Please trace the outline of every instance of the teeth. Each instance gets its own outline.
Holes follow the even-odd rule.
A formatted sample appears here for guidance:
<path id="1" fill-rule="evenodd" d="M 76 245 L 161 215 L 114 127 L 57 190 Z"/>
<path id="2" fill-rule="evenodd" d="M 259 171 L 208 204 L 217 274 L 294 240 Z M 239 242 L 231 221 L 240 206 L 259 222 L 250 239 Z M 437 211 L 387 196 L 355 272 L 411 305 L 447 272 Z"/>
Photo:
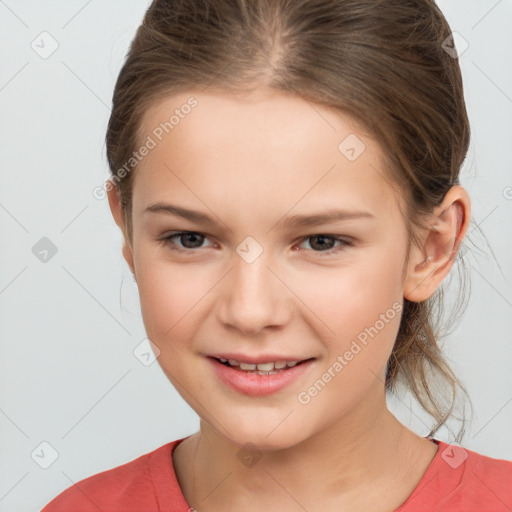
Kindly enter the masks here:
<path id="1" fill-rule="evenodd" d="M 256 369 L 257 364 L 252 364 L 240 362 L 240 364 L 239 365 L 241 370 L 252 370 Z M 261 365 L 258 365 L 258 369 L 260 369 L 259 366 Z"/>
<path id="2" fill-rule="evenodd" d="M 265 363 L 257 364 L 257 367 L 259 371 L 269 371 L 274 370 L 274 362 L 268 362 L 270 363 Z M 242 369 L 242 366 L 241 367 Z"/>
<path id="3" fill-rule="evenodd" d="M 286 367 L 293 367 L 300 361 L 289 361 L 291 362 L 280 361 L 256 364 L 250 363 L 241 362 L 233 359 L 229 359 L 219 358 L 220 361 L 224 363 L 227 362 L 232 366 L 239 366 L 241 370 L 249 371 L 253 371 L 257 370 L 257 373 L 262 372 L 271 372 L 276 373 L 272 370 L 278 370 L 282 369 Z"/>

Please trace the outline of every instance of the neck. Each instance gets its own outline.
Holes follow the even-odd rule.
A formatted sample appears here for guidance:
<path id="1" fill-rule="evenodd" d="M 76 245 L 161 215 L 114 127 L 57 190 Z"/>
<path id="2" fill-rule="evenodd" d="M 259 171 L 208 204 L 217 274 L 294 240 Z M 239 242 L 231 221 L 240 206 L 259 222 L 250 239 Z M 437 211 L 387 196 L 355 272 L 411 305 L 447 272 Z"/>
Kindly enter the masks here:
<path id="1" fill-rule="evenodd" d="M 437 450 L 432 443 L 421 438 L 402 425 L 387 409 L 384 395 L 366 404 L 296 445 L 285 449 L 257 452 L 256 458 L 243 464 L 238 456 L 240 448 L 222 437 L 202 419 L 200 431 L 182 444 L 189 442 L 187 457 L 176 457 L 180 470 L 177 475 L 186 499 L 199 510 L 243 509 L 248 510 L 275 509 L 277 503 L 282 503 L 280 510 L 292 510 L 305 500 L 303 507 L 310 511 L 312 504 L 330 503 L 347 504 L 351 510 L 357 510 L 354 504 L 366 500 L 382 501 L 382 492 L 397 480 L 404 482 L 404 468 L 407 473 L 401 494 L 389 499 L 398 506 L 404 501 L 417 484 Z M 416 461 L 419 452 L 424 455 L 422 460 Z"/>

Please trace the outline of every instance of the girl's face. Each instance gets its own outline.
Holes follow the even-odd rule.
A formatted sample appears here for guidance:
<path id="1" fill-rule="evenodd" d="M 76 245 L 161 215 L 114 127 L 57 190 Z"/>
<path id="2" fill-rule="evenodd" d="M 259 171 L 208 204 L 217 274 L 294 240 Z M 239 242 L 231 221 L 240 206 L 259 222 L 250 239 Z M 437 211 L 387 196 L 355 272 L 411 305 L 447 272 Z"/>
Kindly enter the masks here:
<path id="1" fill-rule="evenodd" d="M 269 448 L 285 448 L 296 444 L 337 423 L 352 430 L 374 418 L 385 406 L 384 382 L 386 365 L 398 331 L 403 300 L 403 270 L 407 252 L 407 232 L 398 205 L 398 197 L 380 163 L 381 151 L 350 119 L 327 108 L 290 95 L 260 90 L 257 96 L 235 97 L 229 94 L 199 92 L 173 96 L 147 110 L 143 123 L 145 151 L 135 175 L 133 194 L 133 252 L 124 251 L 137 279 L 146 334 L 160 351 L 158 361 L 166 375 L 197 414 L 226 439 L 241 446 L 247 443 Z M 310 360 L 270 376 L 249 375 L 241 370 L 227 368 L 211 356 L 250 362 Z"/>

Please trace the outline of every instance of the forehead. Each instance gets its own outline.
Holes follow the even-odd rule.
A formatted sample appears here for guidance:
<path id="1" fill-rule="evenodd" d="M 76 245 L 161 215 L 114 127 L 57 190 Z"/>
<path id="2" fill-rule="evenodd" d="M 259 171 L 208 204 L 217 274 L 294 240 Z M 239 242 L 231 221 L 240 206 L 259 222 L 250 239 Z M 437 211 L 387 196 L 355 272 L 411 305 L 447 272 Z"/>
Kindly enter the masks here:
<path id="1" fill-rule="evenodd" d="M 195 91 L 185 92 L 166 97 L 152 104 L 144 114 L 141 125 L 143 136 L 155 132 L 156 138 L 164 128 L 163 139 L 171 134 L 177 143 L 189 143 L 196 146 L 211 147 L 226 135 L 230 137 L 229 142 L 236 143 L 249 149 L 249 143 L 254 150 L 266 149 L 265 154 L 269 154 L 275 149 L 281 149 L 284 145 L 294 148 L 297 152 L 301 148 L 308 149 L 303 143 L 308 139 L 312 144 L 321 139 L 325 140 L 324 148 L 337 149 L 340 137 L 350 134 L 356 134 L 370 143 L 370 135 L 352 118 L 326 106 L 317 104 L 296 96 L 265 88 L 248 93 L 234 95 L 227 92 L 210 92 Z M 373 144 L 372 152 L 379 149 Z M 164 126 L 167 122 L 167 132 Z M 277 131 L 279 138 L 275 137 Z"/>
<path id="2" fill-rule="evenodd" d="M 299 97 L 273 91 L 266 90 L 237 96 L 228 93 L 191 91 L 163 98 L 146 111 L 141 125 L 142 141 L 152 139 L 154 146 L 139 164 L 134 181 L 134 210 L 149 202 L 180 198 L 199 206 L 202 198 L 214 205 L 225 205 L 227 198 L 234 207 L 233 215 L 237 214 L 235 206 L 257 212 L 259 206 L 265 209 L 274 208 L 273 215 L 287 211 L 295 205 L 305 208 L 311 205 L 358 207 L 364 204 L 378 214 L 380 209 L 389 210 L 396 202 L 396 192 L 382 165 L 382 152 L 377 143 L 350 117 L 325 106 L 309 102 Z"/>

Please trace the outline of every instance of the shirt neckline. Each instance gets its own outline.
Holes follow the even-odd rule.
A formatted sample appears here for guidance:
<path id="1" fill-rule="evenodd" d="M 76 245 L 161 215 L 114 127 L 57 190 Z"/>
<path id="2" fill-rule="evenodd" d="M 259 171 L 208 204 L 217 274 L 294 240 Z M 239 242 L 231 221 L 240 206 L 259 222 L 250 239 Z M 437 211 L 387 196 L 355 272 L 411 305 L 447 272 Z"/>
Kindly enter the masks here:
<path id="1" fill-rule="evenodd" d="M 187 502 L 177 479 L 172 456 L 173 452 L 179 444 L 190 437 L 190 435 L 171 442 L 167 444 L 161 454 L 166 460 L 151 460 L 149 466 L 159 506 L 162 510 L 167 509 L 171 512 L 180 512 L 194 510 Z M 392 512 L 405 512 L 411 503 L 431 479 L 435 477 L 438 472 L 440 463 L 443 463 L 442 454 L 448 445 L 442 441 L 429 437 L 424 437 L 437 445 L 437 450 L 432 460 L 417 485 L 403 503 Z M 168 509 L 170 503 L 172 508 Z M 162 467 L 166 469 L 163 472 Z"/>

